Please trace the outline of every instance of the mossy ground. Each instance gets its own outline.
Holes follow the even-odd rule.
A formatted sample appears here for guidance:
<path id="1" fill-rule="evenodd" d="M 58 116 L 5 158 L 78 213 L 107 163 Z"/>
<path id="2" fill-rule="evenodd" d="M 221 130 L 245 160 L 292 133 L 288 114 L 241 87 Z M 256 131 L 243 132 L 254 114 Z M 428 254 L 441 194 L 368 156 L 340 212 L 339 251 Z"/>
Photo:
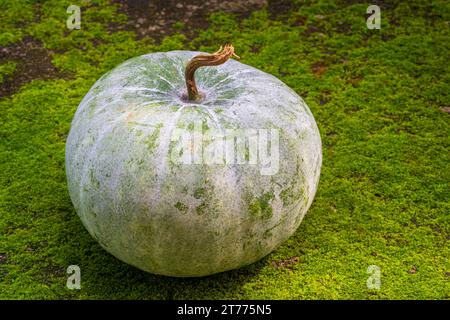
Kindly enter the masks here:
<path id="1" fill-rule="evenodd" d="M 366 25 L 368 3 L 359 4 L 352 1 L 294 1 L 286 12 L 276 17 L 264 8 L 241 20 L 228 13 L 212 13 L 209 28 L 197 32 L 190 41 L 183 34 L 184 23 L 173 27 L 177 32 L 156 42 L 149 37 L 136 38 L 134 32 L 112 27 L 126 24 L 127 17 L 107 1 L 16 1 L 0 0 L 0 46 L 11 46 L 30 37 L 49 51 L 52 63 L 64 77 L 30 81 L 0 99 L 0 298 L 5 299 L 178 299 L 182 298 L 365 299 L 450 299 L 450 155 L 450 125 L 448 112 L 450 104 L 450 7 L 448 1 L 375 1 L 381 8 L 381 30 L 369 30 Z M 64 167 L 65 142 L 76 107 L 98 77 L 127 58 L 150 52 L 180 49 L 215 51 L 219 45 L 231 41 L 244 62 L 277 76 L 303 97 L 312 110 L 322 135 L 324 160 L 318 192 L 309 213 L 296 233 L 277 250 L 262 260 L 245 268 L 200 279 L 180 279 L 155 276 L 138 270 L 119 261 L 103 250 L 88 234 L 75 213 L 68 195 Z M 78 3 L 82 9 L 81 30 L 66 29 L 67 6 Z M 81 268 L 81 290 L 66 289 L 67 267 L 73 263 Z M 367 288 L 367 267 L 375 264 L 381 268 L 381 286 L 379 290 Z M 0 62 L 0 82 L 14 81 L 16 61 L 10 60 Z"/>

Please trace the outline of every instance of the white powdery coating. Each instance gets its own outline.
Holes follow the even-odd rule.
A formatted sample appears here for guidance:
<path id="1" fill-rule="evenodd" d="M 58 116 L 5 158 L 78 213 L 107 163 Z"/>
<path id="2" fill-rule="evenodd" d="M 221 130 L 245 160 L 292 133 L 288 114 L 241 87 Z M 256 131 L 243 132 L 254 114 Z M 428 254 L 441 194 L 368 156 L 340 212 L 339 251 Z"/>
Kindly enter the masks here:
<path id="1" fill-rule="evenodd" d="M 187 62 L 199 52 L 173 51 L 165 53 L 153 53 L 128 60 L 98 80 L 80 104 L 73 120 L 66 147 L 66 167 L 70 196 L 77 212 L 88 231 L 108 251 L 121 260 L 152 273 L 174 276 L 203 276 L 232 269 L 252 263 L 265 256 L 295 232 L 312 202 L 318 185 L 322 158 L 320 135 L 313 116 L 304 101 L 292 90 L 275 77 L 231 59 L 221 66 L 199 68 L 196 73 L 196 82 L 205 99 L 198 103 L 185 102 L 180 96 L 185 92 L 184 71 Z M 170 141 L 175 128 L 189 129 L 192 123 L 201 123 L 211 129 L 277 129 L 279 133 L 279 171 L 273 175 L 261 175 L 260 165 L 238 164 L 215 165 L 174 163 L 170 157 L 174 143 Z"/>

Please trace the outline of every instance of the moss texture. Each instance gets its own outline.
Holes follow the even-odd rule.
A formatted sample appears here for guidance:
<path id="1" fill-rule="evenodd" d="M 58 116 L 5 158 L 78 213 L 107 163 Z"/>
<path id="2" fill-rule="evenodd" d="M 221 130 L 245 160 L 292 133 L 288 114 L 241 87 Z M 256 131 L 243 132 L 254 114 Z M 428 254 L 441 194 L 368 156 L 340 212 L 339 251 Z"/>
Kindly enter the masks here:
<path id="1" fill-rule="evenodd" d="M 137 41 L 132 31 L 109 32 L 110 26 L 126 24 L 127 16 L 118 13 L 118 6 L 105 1 L 82 2 L 82 28 L 71 32 L 65 28 L 66 10 L 71 1 L 0 1 L 0 46 L 9 46 L 30 37 L 40 42 L 51 54 L 52 64 L 67 75 L 64 79 L 35 80 L 20 87 L 11 95 L 0 99 L 0 298 L 63 299 L 178 299 L 182 298 L 365 299 L 450 299 L 450 194 L 449 117 L 450 95 L 449 36 L 450 7 L 447 1 L 379 2 L 382 15 L 381 30 L 370 30 L 365 26 L 367 4 L 341 1 L 294 1 L 290 11 L 276 17 L 270 16 L 267 9 L 258 10 L 242 21 L 232 15 L 218 12 L 211 15 L 209 29 L 199 31 L 191 41 L 180 32 L 166 37 L 158 44 L 147 37 Z M 68 195 L 64 167 L 64 146 L 72 117 L 81 99 L 100 76 L 126 59 L 149 52 L 185 49 L 211 52 L 226 41 L 231 41 L 244 62 L 278 77 L 303 97 L 313 112 L 322 135 L 323 157 L 322 176 L 314 203 L 298 231 L 287 242 L 266 258 L 248 267 L 202 279 L 174 279 L 147 274 L 119 261 L 104 251 L 85 230 L 75 213 Z M 82 290 L 67 290 L 65 269 L 73 263 L 81 267 Z M 381 287 L 378 291 L 366 287 L 368 265 L 378 265 L 381 270 Z M 11 62 L 1 61 L 1 75 L 15 76 Z"/>

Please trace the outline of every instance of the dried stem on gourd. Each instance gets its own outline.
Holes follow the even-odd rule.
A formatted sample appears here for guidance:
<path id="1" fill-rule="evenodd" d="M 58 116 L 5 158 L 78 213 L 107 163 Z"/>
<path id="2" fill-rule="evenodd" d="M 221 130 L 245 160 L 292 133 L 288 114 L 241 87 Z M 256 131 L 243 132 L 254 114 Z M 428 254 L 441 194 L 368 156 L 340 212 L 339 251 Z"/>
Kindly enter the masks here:
<path id="1" fill-rule="evenodd" d="M 219 50 L 212 54 L 201 54 L 196 56 L 189 61 L 186 67 L 185 74 L 185 78 L 187 89 L 188 95 L 188 99 L 192 101 L 197 101 L 201 99 L 201 95 L 198 91 L 196 84 L 194 75 L 196 70 L 200 67 L 209 66 L 215 66 L 220 65 L 226 62 L 229 58 L 233 56 L 239 59 L 239 58 L 234 52 L 234 47 L 230 44 L 228 44 L 223 47 L 220 47 Z"/>

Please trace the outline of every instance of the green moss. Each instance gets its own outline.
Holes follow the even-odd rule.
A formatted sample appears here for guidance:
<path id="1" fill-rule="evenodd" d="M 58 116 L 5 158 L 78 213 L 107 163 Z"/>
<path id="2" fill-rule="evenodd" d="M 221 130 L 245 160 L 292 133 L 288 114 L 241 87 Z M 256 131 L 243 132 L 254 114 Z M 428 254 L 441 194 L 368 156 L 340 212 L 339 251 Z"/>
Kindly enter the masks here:
<path id="1" fill-rule="evenodd" d="M 174 29 L 178 30 L 182 30 L 186 27 L 184 23 L 179 21 L 175 22 L 172 26 Z"/>
<path id="2" fill-rule="evenodd" d="M 16 69 L 16 63 L 12 61 L 7 61 L 7 62 L 0 64 L 0 85 L 4 82 L 7 77 L 12 75 L 15 71 Z"/>
<path id="3" fill-rule="evenodd" d="M 382 30 L 368 30 L 365 26 L 365 11 L 368 5 L 327 0 L 318 2 L 298 1 L 281 21 L 273 20 L 264 9 L 239 22 L 231 14 L 217 13 L 211 16 L 211 26 L 189 41 L 182 35 L 167 36 L 159 46 L 149 39 L 136 40 L 133 31 L 107 32 L 111 23 L 124 24 L 126 17 L 107 1 L 82 2 L 82 29 L 70 32 L 64 26 L 70 1 L 51 0 L 39 3 L 40 19 L 36 19 L 38 6 L 30 1 L 0 1 L 0 45 L 7 46 L 29 35 L 54 52 L 52 63 L 70 76 L 65 79 L 34 81 L 25 85 L 11 97 L 2 97 L 0 103 L 0 299 L 352 299 L 450 299 L 450 255 L 449 178 L 450 166 L 448 133 L 450 129 L 449 115 L 442 111 L 450 105 L 449 32 L 448 24 L 450 8 L 448 1 L 391 1 L 392 5 L 382 6 Z M 287 242 L 266 258 L 248 267 L 202 279 L 174 279 L 147 274 L 119 261 L 105 251 L 87 232 L 76 215 L 67 191 L 64 164 L 65 142 L 76 107 L 89 89 L 101 75 L 126 59 L 145 53 L 185 48 L 213 52 L 221 43 L 232 42 L 244 62 L 278 77 L 304 98 L 313 112 L 322 135 L 324 161 L 317 195 L 308 214 L 298 230 Z M 72 264 L 80 265 L 82 275 L 82 290 L 66 289 L 66 268 Z M 367 268 L 372 264 L 381 268 L 381 289 L 367 289 Z M 275 267 L 272 262 L 286 261 L 293 257 L 299 258 L 291 268 Z M 199 214 L 206 212 L 206 203 L 196 208 Z M 263 212 L 259 201 L 254 211 Z"/>

